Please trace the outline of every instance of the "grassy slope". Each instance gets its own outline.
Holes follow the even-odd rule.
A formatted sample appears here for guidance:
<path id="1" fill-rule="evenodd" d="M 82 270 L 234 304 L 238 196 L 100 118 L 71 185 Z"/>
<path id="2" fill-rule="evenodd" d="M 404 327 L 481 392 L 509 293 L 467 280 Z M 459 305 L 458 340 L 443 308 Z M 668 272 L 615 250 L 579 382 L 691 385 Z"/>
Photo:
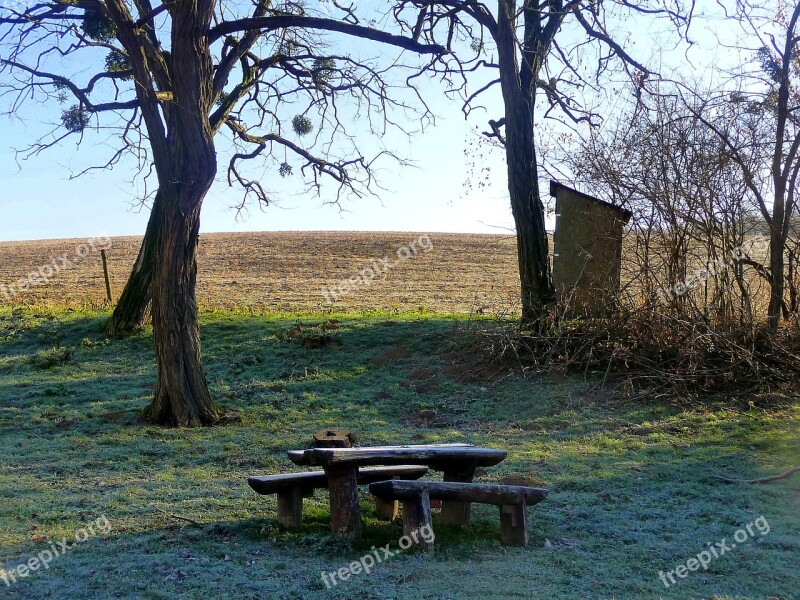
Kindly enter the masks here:
<path id="1" fill-rule="evenodd" d="M 689 411 L 622 402 L 582 381 L 522 380 L 513 376 L 495 384 L 468 384 L 439 373 L 425 392 L 403 382 L 445 365 L 437 351 L 455 322 L 445 317 L 380 315 L 341 318 L 342 349 L 308 350 L 284 334 L 295 324 L 290 318 L 206 314 L 203 318 L 207 373 L 218 402 L 241 415 L 240 423 L 205 430 L 167 430 L 140 423 L 136 417 L 151 393 L 154 373 L 148 336 L 107 343 L 100 335 L 101 314 L 0 310 L 0 562 L 11 568 L 48 547 L 45 536 L 55 541 L 104 514 L 114 527 L 109 535 L 90 539 L 43 570 L 7 588 L 0 579 L 0 597 L 19 598 L 493 598 L 797 598 L 800 557 L 800 507 L 797 477 L 763 486 L 721 484 L 712 474 L 747 477 L 782 470 L 798 462 L 800 407 L 750 411 L 715 405 Z M 495 507 L 476 507 L 474 523 L 466 533 L 438 528 L 437 554 L 432 558 L 407 553 L 328 592 L 319 577 L 402 535 L 400 525 L 377 522 L 365 501 L 366 540 L 353 549 L 328 537 L 326 499 L 320 491 L 306 503 L 302 529 L 283 531 L 275 523 L 275 497 L 258 497 L 245 484 L 246 475 L 292 470 L 284 451 L 304 446 L 314 430 L 333 425 L 351 428 L 366 445 L 463 441 L 510 449 L 507 461 L 480 477 L 484 482 L 515 474 L 551 488 L 551 498 L 529 511 L 532 541 L 526 550 L 501 547 Z M 772 532 L 744 544 L 668 591 L 658 579 L 658 570 L 671 569 L 760 515 L 767 517 Z M 401 345 L 408 354 L 376 366 L 371 359 Z M 436 428 L 408 418 L 422 409 L 437 411 Z M 164 515 L 157 508 L 204 523 L 201 528 Z"/>

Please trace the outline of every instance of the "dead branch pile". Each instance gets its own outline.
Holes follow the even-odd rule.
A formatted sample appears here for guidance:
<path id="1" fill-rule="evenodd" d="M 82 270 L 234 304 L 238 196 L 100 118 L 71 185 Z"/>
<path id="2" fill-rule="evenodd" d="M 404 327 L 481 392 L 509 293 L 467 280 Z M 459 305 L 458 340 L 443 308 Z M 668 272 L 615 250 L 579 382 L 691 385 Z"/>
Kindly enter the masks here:
<path id="1" fill-rule="evenodd" d="M 621 309 L 607 318 L 564 320 L 536 330 L 526 329 L 515 323 L 479 325 L 466 336 L 460 336 L 460 351 L 472 356 L 480 356 L 483 372 L 497 372 L 513 367 L 529 372 L 545 372 L 555 370 L 566 373 L 587 373 L 623 381 L 630 391 L 740 394 L 771 392 L 800 385 L 800 331 L 792 329 L 773 335 L 759 326 L 734 325 L 723 327 L 702 318 L 684 318 L 640 307 L 637 311 Z"/>

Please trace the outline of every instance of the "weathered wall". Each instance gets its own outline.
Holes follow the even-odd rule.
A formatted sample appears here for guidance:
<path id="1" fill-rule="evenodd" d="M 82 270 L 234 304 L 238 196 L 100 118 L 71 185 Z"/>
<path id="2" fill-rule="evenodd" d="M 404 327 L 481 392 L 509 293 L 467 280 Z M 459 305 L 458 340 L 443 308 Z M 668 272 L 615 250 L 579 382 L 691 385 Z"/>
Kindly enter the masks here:
<path id="1" fill-rule="evenodd" d="M 570 313 L 574 315 L 584 314 L 594 316 L 602 314 L 615 303 L 619 290 L 623 226 L 628 217 L 620 209 L 555 183 L 550 190 L 556 197 L 556 227 L 554 238 L 553 279 L 558 298 L 570 304 Z"/>

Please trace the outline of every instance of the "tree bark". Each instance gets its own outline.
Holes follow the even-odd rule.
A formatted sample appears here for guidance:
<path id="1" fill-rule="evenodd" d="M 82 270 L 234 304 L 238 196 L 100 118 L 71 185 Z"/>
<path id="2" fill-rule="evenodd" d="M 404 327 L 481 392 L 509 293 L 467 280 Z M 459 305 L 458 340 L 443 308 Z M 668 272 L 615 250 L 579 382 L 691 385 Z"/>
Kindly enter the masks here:
<path id="1" fill-rule="evenodd" d="M 162 200 L 160 190 L 156 195 L 140 250 L 125 287 L 111 317 L 105 327 L 105 334 L 111 337 L 124 337 L 134 333 L 142 328 L 149 313 L 152 299 L 152 284 L 155 259 L 158 253 L 157 246 L 161 221 Z"/>
<path id="2" fill-rule="evenodd" d="M 532 123 L 529 131 L 527 122 L 509 126 L 510 121 L 507 121 L 507 156 L 510 200 L 517 233 L 517 247 L 521 289 L 522 323 L 529 324 L 540 321 L 546 312 L 546 308 L 554 299 L 549 252 L 549 243 L 545 226 L 544 207 L 540 197 L 533 139 L 526 140 L 528 130 L 533 138 Z M 520 127 L 519 131 L 515 132 L 516 127 Z"/>

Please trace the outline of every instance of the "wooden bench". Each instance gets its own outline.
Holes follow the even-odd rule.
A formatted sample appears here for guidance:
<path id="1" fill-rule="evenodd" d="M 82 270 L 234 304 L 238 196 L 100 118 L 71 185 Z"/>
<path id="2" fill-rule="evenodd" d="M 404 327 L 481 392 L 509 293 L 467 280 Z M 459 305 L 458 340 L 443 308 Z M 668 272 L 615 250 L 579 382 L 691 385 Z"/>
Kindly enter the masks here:
<path id="1" fill-rule="evenodd" d="M 359 468 L 377 465 L 421 465 L 443 472 L 443 481 L 467 483 L 472 482 L 476 468 L 496 465 L 508 457 L 505 450 L 478 447 L 468 444 L 435 444 L 431 445 L 417 445 L 339 448 L 315 448 L 288 452 L 289 459 L 296 464 L 307 466 L 322 466 L 328 476 L 332 534 L 336 537 L 347 539 L 358 539 L 361 535 L 361 525 L 356 476 Z M 469 522 L 470 502 L 446 501 L 442 504 L 441 523 L 463 526 Z"/>
<path id="2" fill-rule="evenodd" d="M 299 525 L 301 521 L 303 498 L 310 497 L 315 489 L 325 488 L 329 487 L 329 479 L 324 471 L 314 471 L 295 473 L 249 477 L 247 482 L 253 490 L 262 495 L 277 494 L 278 504 L 278 522 L 287 527 Z M 406 480 L 418 479 L 428 472 L 428 467 L 401 465 L 358 469 L 357 484 L 362 485 L 398 478 Z M 378 514 L 392 520 L 397 514 L 396 501 L 375 503 Z"/>
<path id="3" fill-rule="evenodd" d="M 503 545 L 526 546 L 528 542 L 528 534 L 526 516 L 526 507 L 540 502 L 546 498 L 548 493 L 547 489 L 519 486 L 466 483 L 423 481 L 393 480 L 373 483 L 369 487 L 371 493 L 376 497 L 387 501 L 392 500 L 402 500 L 404 535 L 416 538 L 410 534 L 428 526 L 432 532 L 430 498 L 434 499 L 498 505 L 500 509 L 501 537 Z M 421 545 L 429 552 L 433 552 L 433 541 L 421 540 Z"/>

